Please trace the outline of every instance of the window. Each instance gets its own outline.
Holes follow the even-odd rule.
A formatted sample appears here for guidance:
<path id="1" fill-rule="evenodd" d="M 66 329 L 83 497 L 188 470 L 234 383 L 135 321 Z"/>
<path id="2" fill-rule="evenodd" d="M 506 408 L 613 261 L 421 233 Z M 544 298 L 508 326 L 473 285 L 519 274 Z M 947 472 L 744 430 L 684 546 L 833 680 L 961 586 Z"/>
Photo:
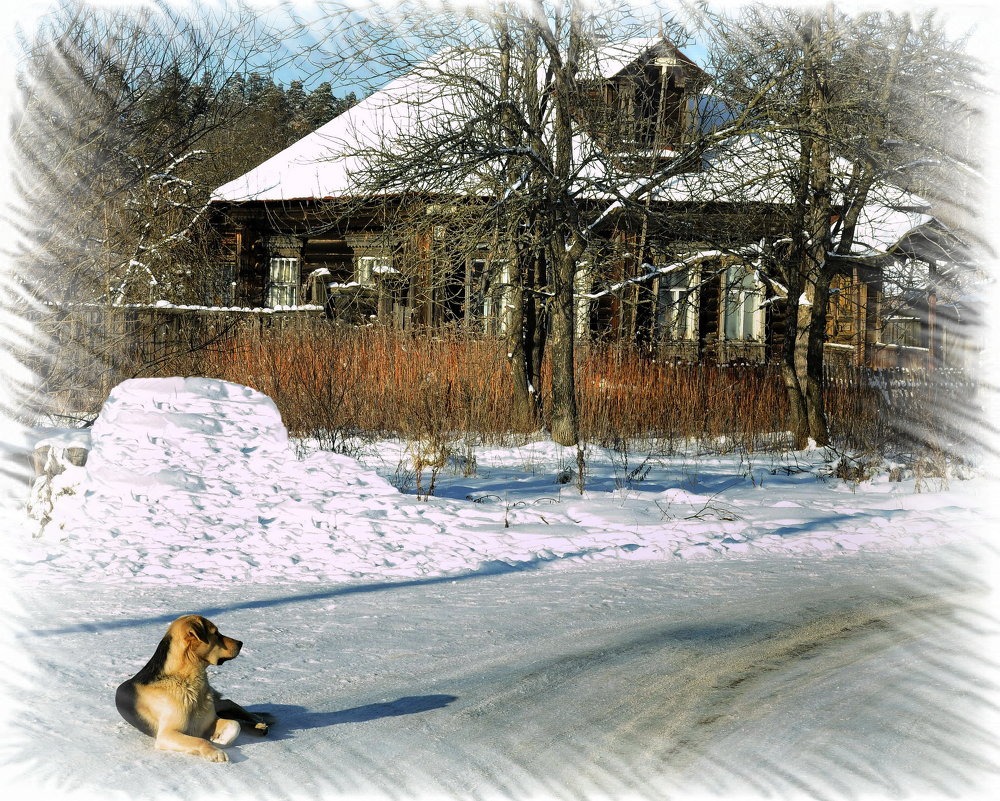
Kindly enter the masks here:
<path id="1" fill-rule="evenodd" d="M 471 261 L 470 282 L 470 289 L 483 318 L 487 330 L 493 332 L 505 332 L 509 326 L 505 305 L 511 283 L 511 263 L 505 259 L 491 262 L 481 259 Z"/>
<path id="2" fill-rule="evenodd" d="M 310 273 L 305 282 L 305 302 L 315 305 L 324 306 L 329 299 L 329 293 L 328 286 L 331 280 L 330 270 L 325 267 L 321 267 L 314 270 Z"/>
<path id="3" fill-rule="evenodd" d="M 914 316 L 894 315 L 887 318 L 883 338 L 886 344 L 908 347 L 921 347 L 925 344 L 921 341 L 922 328 L 920 319 Z"/>
<path id="4" fill-rule="evenodd" d="M 662 339 L 669 341 L 691 339 L 696 337 L 696 300 L 694 296 L 695 290 L 691 289 L 692 271 L 684 269 L 670 271 L 661 277 L 659 293 L 659 323 Z"/>
<path id="5" fill-rule="evenodd" d="M 490 317 L 495 311 L 494 297 L 487 273 L 487 261 L 482 259 L 475 259 L 470 262 L 467 289 L 470 300 L 470 306 L 476 308 L 484 320 Z"/>
<path id="6" fill-rule="evenodd" d="M 736 266 L 728 269 L 725 275 L 724 332 L 726 340 L 761 340 L 763 331 L 762 288 L 755 270 L 743 266 Z"/>
<path id="7" fill-rule="evenodd" d="M 281 306 L 298 306 L 299 282 L 299 258 L 270 258 L 269 279 L 267 294 L 267 306 L 274 308 Z"/>
<path id="8" fill-rule="evenodd" d="M 392 271 L 390 256 L 362 256 L 356 258 L 355 262 L 356 268 L 356 282 L 364 286 L 373 286 L 378 276 Z"/>

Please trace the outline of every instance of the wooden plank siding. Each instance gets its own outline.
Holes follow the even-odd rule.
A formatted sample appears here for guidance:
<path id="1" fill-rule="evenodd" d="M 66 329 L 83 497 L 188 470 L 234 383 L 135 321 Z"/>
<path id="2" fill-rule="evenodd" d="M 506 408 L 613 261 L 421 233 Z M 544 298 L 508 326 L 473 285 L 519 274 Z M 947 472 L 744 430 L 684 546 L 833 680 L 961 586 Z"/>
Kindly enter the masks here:
<path id="1" fill-rule="evenodd" d="M 470 261 L 456 262 L 445 244 L 436 240 L 428 209 L 441 205 L 426 197 L 411 197 L 367 208 L 330 201 L 268 202 L 217 204 L 215 225 L 222 235 L 223 247 L 220 257 L 237 284 L 231 294 L 234 305 L 252 308 L 267 306 L 269 263 L 274 256 L 293 253 L 298 259 L 299 303 L 325 305 L 328 315 L 344 322 L 363 324 L 374 320 L 399 328 L 462 325 L 470 329 L 483 328 L 471 289 L 472 271 Z M 588 337 L 623 341 L 630 338 L 653 356 L 667 360 L 721 363 L 774 361 L 781 356 L 785 307 L 783 300 L 765 296 L 764 323 L 759 341 L 725 340 L 725 287 L 720 264 L 702 266 L 695 333 L 685 340 L 667 340 L 656 331 L 660 303 L 656 280 L 601 297 L 590 308 Z M 838 363 L 871 364 L 887 358 L 879 340 L 883 328 L 879 271 L 859 265 L 849 275 L 836 277 L 831 302 L 828 357 Z M 651 232 L 648 246 L 661 253 L 656 263 L 670 262 L 670 253 L 696 252 L 703 247 L 739 245 L 726 239 L 733 231 L 758 230 L 772 235 L 781 224 L 770 207 L 734 211 L 719 204 L 694 208 L 679 207 Z M 638 259 L 617 257 L 594 271 L 611 282 L 635 278 L 642 268 Z M 358 286 L 358 261 L 382 253 L 389 259 L 396 272 Z M 610 251 L 637 253 L 641 249 L 635 226 L 627 221 L 609 236 Z M 694 214 L 713 245 L 682 242 Z M 388 234 L 385 226 L 400 218 L 412 222 L 404 234 Z"/>

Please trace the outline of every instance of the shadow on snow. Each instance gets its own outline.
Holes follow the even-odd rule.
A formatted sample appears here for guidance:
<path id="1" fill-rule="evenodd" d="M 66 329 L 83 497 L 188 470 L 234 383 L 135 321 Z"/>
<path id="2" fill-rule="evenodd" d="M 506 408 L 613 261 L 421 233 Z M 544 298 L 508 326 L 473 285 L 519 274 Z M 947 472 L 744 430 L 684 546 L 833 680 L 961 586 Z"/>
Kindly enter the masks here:
<path id="1" fill-rule="evenodd" d="M 294 705 L 262 704 L 247 707 L 250 712 L 271 714 L 277 719 L 269 732 L 268 739 L 283 739 L 298 731 L 348 724 L 364 723 L 381 719 L 422 713 L 444 708 L 457 700 L 457 696 L 444 694 L 402 697 L 390 702 L 374 703 L 342 710 L 326 712 L 313 712 L 303 707 Z"/>
<path id="2" fill-rule="evenodd" d="M 77 623 L 49 629 L 28 629 L 18 635 L 24 637 L 44 637 L 71 634 L 111 631 L 157 624 L 167 625 L 182 614 L 192 613 L 212 617 L 228 612 L 251 609 L 264 609 L 292 604 L 324 600 L 356 594 L 364 594 L 413 587 L 429 586 L 532 570 L 554 561 L 587 555 L 592 549 L 567 554 L 539 556 L 533 559 L 511 563 L 499 559 L 484 563 L 476 570 L 456 574 L 397 581 L 384 581 L 367 584 L 345 585 L 326 590 L 239 602 L 226 605 L 208 606 L 197 609 L 184 609 L 149 617 Z"/>

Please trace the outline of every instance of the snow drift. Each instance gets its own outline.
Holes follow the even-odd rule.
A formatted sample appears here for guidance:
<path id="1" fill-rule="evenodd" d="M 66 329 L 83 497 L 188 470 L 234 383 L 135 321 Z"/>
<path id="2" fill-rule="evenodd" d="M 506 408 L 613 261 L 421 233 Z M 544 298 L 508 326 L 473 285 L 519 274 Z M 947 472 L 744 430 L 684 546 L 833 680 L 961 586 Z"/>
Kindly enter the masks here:
<path id="1" fill-rule="evenodd" d="M 89 581 L 138 580 L 151 583 L 308 582 L 384 580 L 504 570 L 586 560 L 751 557 L 770 553 L 848 551 L 940 543 L 964 513 L 975 519 L 966 501 L 951 503 L 952 493 L 919 496 L 903 485 L 872 484 L 862 493 L 839 482 L 819 483 L 811 470 L 771 470 L 756 481 L 736 457 L 704 459 L 696 467 L 664 464 L 662 473 L 631 490 L 611 481 L 608 453 L 592 448 L 587 493 L 560 486 L 544 474 L 571 460 L 551 442 L 480 454 L 487 477 L 443 480 L 440 497 L 424 501 L 403 493 L 354 458 L 321 451 L 297 459 L 274 402 L 249 388 L 211 378 L 159 378 L 127 380 L 112 392 L 93 426 L 86 465 L 64 464 L 61 474 L 38 479 L 32 508 L 42 533 L 14 555 L 14 571 L 38 582 L 62 575 Z M 76 431 L 69 442 L 79 448 L 82 434 Z M 794 486 L 797 501 L 787 500 Z"/>

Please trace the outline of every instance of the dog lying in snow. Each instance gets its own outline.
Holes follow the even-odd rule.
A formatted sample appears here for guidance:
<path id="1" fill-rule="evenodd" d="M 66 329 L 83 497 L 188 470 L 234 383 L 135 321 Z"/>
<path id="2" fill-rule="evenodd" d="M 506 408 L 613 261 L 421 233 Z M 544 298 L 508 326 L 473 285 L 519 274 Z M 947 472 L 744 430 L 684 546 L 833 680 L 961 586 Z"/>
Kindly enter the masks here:
<path id="1" fill-rule="evenodd" d="M 274 720 L 270 715 L 253 714 L 222 696 L 209 685 L 206 671 L 207 665 L 220 665 L 238 655 L 243 642 L 223 636 L 211 621 L 199 615 L 185 615 L 172 622 L 150 661 L 133 677 L 119 685 L 116 694 L 116 706 L 123 718 L 142 732 L 155 738 L 155 748 L 194 754 L 215 762 L 227 762 L 229 757 L 218 747 L 232 744 L 241 731 L 240 721 L 248 724 L 247 733 L 263 737 Z"/>

